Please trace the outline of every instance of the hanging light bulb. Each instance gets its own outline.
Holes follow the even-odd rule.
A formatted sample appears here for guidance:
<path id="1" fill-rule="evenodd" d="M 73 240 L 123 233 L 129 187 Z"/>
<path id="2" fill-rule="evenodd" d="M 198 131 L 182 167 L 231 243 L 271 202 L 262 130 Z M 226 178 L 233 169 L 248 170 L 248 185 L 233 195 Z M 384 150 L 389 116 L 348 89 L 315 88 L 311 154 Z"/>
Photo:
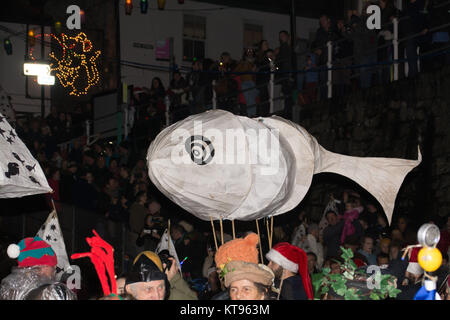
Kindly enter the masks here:
<path id="1" fill-rule="evenodd" d="M 140 3 L 141 12 L 142 14 L 146 14 L 148 9 L 148 0 L 141 0 Z"/>
<path id="2" fill-rule="evenodd" d="M 82 8 L 80 11 L 80 19 L 82 24 L 86 23 L 85 22 L 86 14 L 85 16 L 85 12 Z"/>
<path id="3" fill-rule="evenodd" d="M 157 0 L 158 8 L 160 10 L 164 10 L 166 2 L 166 0 Z"/>
<path id="4" fill-rule="evenodd" d="M 125 5 L 125 14 L 127 15 L 131 15 L 133 6 L 132 4 L 132 0 L 126 0 Z"/>
<path id="5" fill-rule="evenodd" d="M 60 21 L 56 21 L 55 24 L 55 31 L 56 33 L 60 33 L 61 31 L 62 25 Z"/>
<path id="6" fill-rule="evenodd" d="M 34 30 L 29 30 L 28 33 L 28 43 L 30 48 L 34 46 L 35 44 L 36 39 L 35 38 Z"/>
<path id="7" fill-rule="evenodd" d="M 7 55 L 11 55 L 12 53 L 12 44 L 9 38 L 5 38 L 4 41 L 4 47 L 7 54 Z"/>

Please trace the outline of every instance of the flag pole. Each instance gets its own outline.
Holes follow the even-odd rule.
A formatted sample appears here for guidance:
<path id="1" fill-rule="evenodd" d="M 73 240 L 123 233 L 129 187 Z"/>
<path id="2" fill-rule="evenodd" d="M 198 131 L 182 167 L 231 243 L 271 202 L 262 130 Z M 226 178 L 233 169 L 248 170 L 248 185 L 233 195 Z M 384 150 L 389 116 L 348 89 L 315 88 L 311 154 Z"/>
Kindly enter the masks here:
<path id="1" fill-rule="evenodd" d="M 167 227 L 168 232 L 168 236 L 169 244 L 171 243 L 171 239 L 170 228 L 170 219 L 168 219 L 168 229 Z"/>
<path id="2" fill-rule="evenodd" d="M 170 226 L 170 219 L 168 219 L 168 225 L 167 229 L 168 237 L 168 250 L 170 254 L 170 247 L 172 243 L 171 239 Z M 183 278 L 183 275 L 181 269 L 181 265 L 179 269 L 178 267 L 181 277 Z M 174 247 L 174 251 L 176 252 L 176 250 Z"/>
<path id="3" fill-rule="evenodd" d="M 51 198 L 51 201 L 53 209 L 55 213 L 57 212 L 53 198 Z"/>

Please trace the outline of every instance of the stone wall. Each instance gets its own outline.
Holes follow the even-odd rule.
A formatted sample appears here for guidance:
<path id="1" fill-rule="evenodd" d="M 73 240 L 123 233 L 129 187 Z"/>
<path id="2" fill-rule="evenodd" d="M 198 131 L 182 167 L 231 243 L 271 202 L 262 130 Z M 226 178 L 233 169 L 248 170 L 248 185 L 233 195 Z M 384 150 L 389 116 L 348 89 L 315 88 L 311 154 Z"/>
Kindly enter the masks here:
<path id="1" fill-rule="evenodd" d="M 387 85 L 374 87 L 366 90 L 358 90 L 341 99 L 333 98 L 311 105 L 300 107 L 299 123 L 313 135 L 323 147 L 331 151 L 353 156 L 394 157 L 409 159 L 417 159 L 417 145 L 419 145 L 423 156 L 423 162 L 407 176 L 397 197 L 394 219 L 400 214 L 406 214 L 419 223 L 424 219 L 432 218 L 437 216 L 444 217 L 450 212 L 450 65 L 434 73 L 420 74 L 418 78 L 412 80 L 404 79 Z M 320 217 L 331 191 L 340 194 L 342 187 L 359 188 L 349 180 L 333 175 L 321 175 L 314 176 L 311 189 L 301 206 L 316 219 Z"/>

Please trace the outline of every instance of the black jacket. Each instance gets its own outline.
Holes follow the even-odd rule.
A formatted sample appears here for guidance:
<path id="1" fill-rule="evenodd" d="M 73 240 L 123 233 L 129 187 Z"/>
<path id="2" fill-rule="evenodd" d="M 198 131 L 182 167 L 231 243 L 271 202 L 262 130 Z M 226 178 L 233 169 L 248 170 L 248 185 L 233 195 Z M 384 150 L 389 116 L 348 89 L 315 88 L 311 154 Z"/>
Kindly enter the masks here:
<path id="1" fill-rule="evenodd" d="M 280 300 L 308 300 L 308 298 L 305 290 L 303 284 L 302 277 L 298 274 L 296 275 L 283 280 L 280 297 Z"/>
<path id="2" fill-rule="evenodd" d="M 342 232 L 342 231 L 344 224 L 344 220 L 342 220 L 333 226 L 330 225 L 325 228 L 323 232 L 323 236 L 324 242 L 327 248 L 327 257 L 337 257 L 339 256 L 340 244 L 340 239 Z"/>

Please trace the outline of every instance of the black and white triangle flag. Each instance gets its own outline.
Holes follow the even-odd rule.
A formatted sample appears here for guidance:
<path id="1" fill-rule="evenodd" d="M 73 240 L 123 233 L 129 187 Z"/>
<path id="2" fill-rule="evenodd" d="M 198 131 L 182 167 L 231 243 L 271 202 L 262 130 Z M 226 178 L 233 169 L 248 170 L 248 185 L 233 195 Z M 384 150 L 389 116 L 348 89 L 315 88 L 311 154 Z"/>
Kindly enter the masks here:
<path id="1" fill-rule="evenodd" d="M 40 194 L 52 192 L 44 173 L 37 160 L 34 158 L 29 150 L 17 135 L 15 131 L 8 122 L 4 115 L 0 112 L 0 198 L 18 198 L 30 195 Z"/>
<path id="2" fill-rule="evenodd" d="M 49 244 L 57 255 L 57 279 L 59 279 L 65 271 L 70 271 L 70 267 L 63 236 L 60 226 L 56 211 L 54 209 L 49 215 L 47 219 L 38 232 L 37 235 L 44 240 Z"/>

